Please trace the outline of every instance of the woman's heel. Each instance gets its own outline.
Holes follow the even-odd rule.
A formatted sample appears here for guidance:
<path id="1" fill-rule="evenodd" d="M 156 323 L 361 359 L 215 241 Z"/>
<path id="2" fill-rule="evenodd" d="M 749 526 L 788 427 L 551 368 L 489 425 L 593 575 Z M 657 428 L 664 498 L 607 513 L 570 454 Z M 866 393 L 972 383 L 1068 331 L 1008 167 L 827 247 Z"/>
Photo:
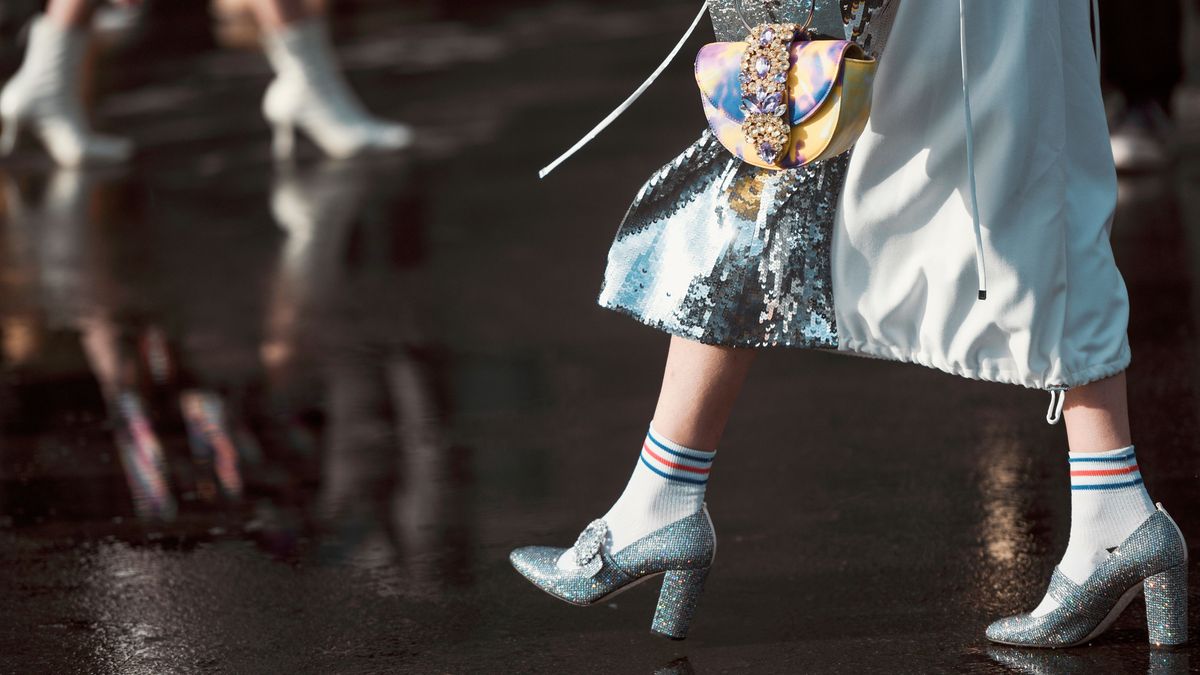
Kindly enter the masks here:
<path id="1" fill-rule="evenodd" d="M 286 161 L 293 157 L 295 149 L 295 130 L 293 125 L 288 122 L 278 122 L 274 124 L 272 149 L 274 158 L 279 161 Z"/>
<path id="2" fill-rule="evenodd" d="M 708 573 L 708 568 L 686 570 L 673 570 L 665 572 L 664 579 L 652 625 L 652 631 L 673 639 L 682 640 L 686 636 Z"/>
<path id="3" fill-rule="evenodd" d="M 1157 646 L 1171 646 L 1185 644 L 1188 638 L 1187 617 L 1187 566 L 1186 562 L 1145 579 L 1143 585 L 1146 607 L 1146 616 L 1150 644 Z"/>
<path id="4" fill-rule="evenodd" d="M 2 117 L 3 128 L 0 132 L 0 156 L 10 156 L 15 150 L 19 133 L 19 123 L 15 115 L 6 115 Z"/>

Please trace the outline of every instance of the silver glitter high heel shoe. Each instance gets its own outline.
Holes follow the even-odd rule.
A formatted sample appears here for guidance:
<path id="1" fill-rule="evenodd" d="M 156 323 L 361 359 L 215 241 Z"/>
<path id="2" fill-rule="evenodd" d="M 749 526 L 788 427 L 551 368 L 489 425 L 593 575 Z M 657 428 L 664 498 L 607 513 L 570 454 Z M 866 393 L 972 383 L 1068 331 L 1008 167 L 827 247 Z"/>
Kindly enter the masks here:
<path id="1" fill-rule="evenodd" d="M 1074 583 L 1056 567 L 1051 578 L 1048 593 L 1060 606 L 1045 615 L 1035 617 L 1028 613 L 1008 617 L 992 623 L 986 630 L 986 636 L 994 642 L 1017 646 L 1054 648 L 1075 646 L 1089 642 L 1106 631 L 1139 592 L 1144 590 L 1149 641 L 1154 646 L 1173 646 L 1187 643 L 1187 550 L 1181 531 L 1159 503 L 1156 512 L 1148 518 L 1121 544 L 1110 551 L 1107 558 L 1082 585 Z"/>
<path id="2" fill-rule="evenodd" d="M 568 549 L 559 547 L 529 546 L 516 549 L 509 555 L 514 568 L 537 587 L 555 597 L 575 605 L 586 606 L 604 601 L 640 583 L 660 575 L 664 578 L 651 628 L 653 632 L 675 639 L 685 639 L 707 575 L 715 555 L 716 542 L 713 524 L 705 504 L 701 510 L 652 532 L 611 556 L 607 550 L 608 525 L 601 519 L 594 520 L 582 532 L 572 548 L 576 567 L 565 571 L 558 566 L 558 560 Z"/>

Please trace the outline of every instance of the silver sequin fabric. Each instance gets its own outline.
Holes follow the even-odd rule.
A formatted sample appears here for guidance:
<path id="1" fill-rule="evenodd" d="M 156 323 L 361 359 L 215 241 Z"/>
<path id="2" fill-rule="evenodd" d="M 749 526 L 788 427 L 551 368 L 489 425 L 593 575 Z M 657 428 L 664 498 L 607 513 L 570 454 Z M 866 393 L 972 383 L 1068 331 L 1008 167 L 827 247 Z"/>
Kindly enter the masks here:
<path id="1" fill-rule="evenodd" d="M 610 248 L 599 304 L 674 335 L 709 344 L 740 347 L 784 346 L 835 349 L 838 344 L 830 268 L 833 223 L 849 160 L 849 154 L 786 171 L 765 170 L 740 162 L 706 130 L 694 144 L 652 175 L 637 194 Z M 743 40 L 747 25 L 771 21 L 804 21 L 809 3 L 743 0 L 740 15 L 733 0 L 716 0 L 709 6 L 718 40 Z M 870 16 L 882 5 L 881 0 L 845 2 L 817 0 L 813 28 L 822 34 L 857 40 L 871 51 Z"/>
<path id="2" fill-rule="evenodd" d="M 706 575 L 715 554 L 715 535 L 706 508 L 656 530 L 612 555 L 602 546 L 585 554 L 580 568 L 564 570 L 558 567 L 557 561 L 569 548 L 530 545 L 511 551 L 510 562 L 516 570 L 537 587 L 558 598 L 576 605 L 591 605 L 649 576 L 666 573 L 651 629 L 672 638 L 685 638 Z M 601 521 L 594 521 L 587 528 L 596 532 Z M 577 541 L 591 541 L 586 529 Z M 597 558 L 600 566 L 592 564 Z"/>
<path id="3" fill-rule="evenodd" d="M 1147 620 L 1150 643 L 1157 645 L 1177 645 L 1187 641 L 1186 549 L 1177 527 L 1161 507 L 1111 553 L 1083 584 L 1076 584 L 1055 568 L 1047 593 L 1061 605 L 1047 614 L 1036 617 L 1026 613 L 998 620 L 987 628 L 986 635 L 990 640 L 1005 644 L 1033 647 L 1066 647 L 1082 643 L 1093 634 L 1125 594 L 1143 583 L 1146 594 Z"/>

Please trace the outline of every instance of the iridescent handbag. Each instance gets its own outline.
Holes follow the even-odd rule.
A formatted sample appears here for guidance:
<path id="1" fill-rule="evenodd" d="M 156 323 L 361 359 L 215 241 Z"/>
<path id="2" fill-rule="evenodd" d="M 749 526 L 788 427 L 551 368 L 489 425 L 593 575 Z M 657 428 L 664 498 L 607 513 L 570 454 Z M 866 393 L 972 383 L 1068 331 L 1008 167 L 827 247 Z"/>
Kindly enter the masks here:
<path id="1" fill-rule="evenodd" d="M 746 41 L 709 43 L 700 50 L 695 63 L 695 75 L 708 123 L 716 138 L 733 154 L 751 165 L 778 170 L 793 168 L 841 154 L 854 144 L 865 127 L 871 106 L 871 89 L 878 62 L 852 41 L 827 38 L 809 31 L 817 0 L 812 0 L 805 24 L 767 23 L 749 27 Z M 740 3 L 735 3 L 740 18 Z"/>

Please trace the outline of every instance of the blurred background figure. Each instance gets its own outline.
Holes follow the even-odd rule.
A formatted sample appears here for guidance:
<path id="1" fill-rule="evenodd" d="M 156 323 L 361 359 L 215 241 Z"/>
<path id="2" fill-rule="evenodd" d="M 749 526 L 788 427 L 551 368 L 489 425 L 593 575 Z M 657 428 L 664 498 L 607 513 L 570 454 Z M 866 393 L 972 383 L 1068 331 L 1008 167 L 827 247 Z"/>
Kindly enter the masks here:
<path id="1" fill-rule="evenodd" d="M 1186 29 L 1182 16 L 1183 3 L 1196 0 L 1147 0 L 1133 4 L 1122 0 L 1103 0 L 1099 3 L 1102 40 L 1101 73 L 1108 88 L 1106 98 L 1114 162 L 1119 172 L 1160 170 L 1174 160 L 1170 151 L 1174 128 L 1170 115 L 1172 97 L 1183 76 L 1182 36 Z M 1140 32 L 1135 26 L 1157 27 L 1152 45 L 1133 37 Z"/>
<path id="2" fill-rule="evenodd" d="M 289 234 L 281 249 L 266 319 L 262 358 L 275 392 L 323 391 L 324 430 L 317 518 L 327 534 L 324 558 L 350 560 L 370 567 L 404 561 L 411 580 L 431 580 L 441 553 L 462 551 L 462 546 L 447 545 L 464 517 L 448 489 L 454 465 L 462 463 L 466 450 L 450 442 L 445 424 L 450 415 L 448 374 L 427 289 L 427 222 L 420 187 L 413 185 L 413 170 L 400 159 L 329 161 L 277 171 L 272 185 L 271 212 L 280 228 Z"/>
<path id="3" fill-rule="evenodd" d="M 308 0 L 221 0 L 218 4 L 227 12 L 251 12 L 260 27 L 262 45 L 277 76 L 268 87 L 263 104 L 264 115 L 274 130 L 274 152 L 277 158 L 287 158 L 293 155 L 295 130 L 302 130 L 324 153 L 337 158 L 344 158 L 370 151 L 391 151 L 406 148 L 412 142 L 412 133 L 408 126 L 375 118 L 363 106 L 348 85 L 337 65 L 320 4 Z"/>
<path id="4" fill-rule="evenodd" d="M 294 154 L 296 130 L 301 131 L 329 156 L 342 158 L 374 151 L 396 151 L 411 145 L 413 135 L 409 126 L 373 117 L 362 105 L 339 70 L 320 3 L 303 0 L 222 0 L 214 3 L 214 12 L 227 16 L 242 14 L 252 17 L 259 27 L 260 40 L 276 76 L 267 88 L 262 111 L 274 131 L 273 151 L 276 158 L 285 159 Z M 0 152 L 9 155 L 23 131 L 39 139 L 56 164 L 69 167 L 95 163 L 118 163 L 127 161 L 134 152 L 130 140 L 96 133 L 89 125 L 82 94 L 84 73 L 93 17 L 98 4 L 95 0 L 49 0 L 43 13 L 32 18 L 22 65 L 0 92 L 0 118 L 4 124 L 0 137 Z M 139 4 L 138 0 L 120 0 L 118 4 L 127 8 Z"/>
<path id="5" fill-rule="evenodd" d="M 89 36 L 88 28 L 93 11 L 91 0 L 50 0 L 45 13 L 35 18 L 28 33 L 28 43 L 21 69 L 8 81 L 0 95 L 0 116 L 4 125 L 0 138 L 0 149 L 6 156 L 14 150 L 20 131 L 25 130 L 39 138 L 52 158 L 60 165 L 69 167 L 91 162 L 118 162 L 128 160 L 134 147 L 128 140 L 99 134 L 90 129 L 82 101 L 82 77 Z"/>

